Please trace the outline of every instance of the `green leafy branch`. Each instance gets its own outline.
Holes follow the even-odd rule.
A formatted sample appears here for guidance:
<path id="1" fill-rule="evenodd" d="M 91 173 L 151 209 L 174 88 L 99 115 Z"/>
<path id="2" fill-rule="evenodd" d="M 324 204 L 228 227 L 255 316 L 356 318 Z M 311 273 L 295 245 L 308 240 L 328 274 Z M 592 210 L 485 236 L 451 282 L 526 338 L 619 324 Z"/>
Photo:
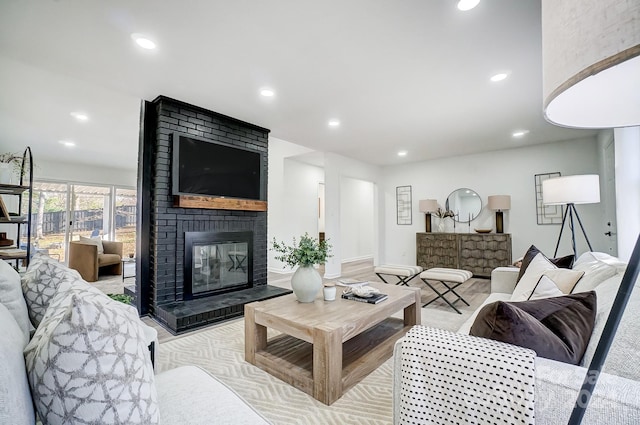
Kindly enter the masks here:
<path id="1" fill-rule="evenodd" d="M 318 264 L 324 264 L 327 259 L 331 257 L 330 250 L 331 246 L 327 240 L 319 241 L 305 233 L 297 244 L 295 236 L 293 239 L 293 245 L 287 245 L 283 242 L 278 242 L 274 237 L 271 250 L 279 254 L 275 256 L 275 259 L 283 262 L 292 267 L 297 265 L 304 266 L 308 266 Z"/>

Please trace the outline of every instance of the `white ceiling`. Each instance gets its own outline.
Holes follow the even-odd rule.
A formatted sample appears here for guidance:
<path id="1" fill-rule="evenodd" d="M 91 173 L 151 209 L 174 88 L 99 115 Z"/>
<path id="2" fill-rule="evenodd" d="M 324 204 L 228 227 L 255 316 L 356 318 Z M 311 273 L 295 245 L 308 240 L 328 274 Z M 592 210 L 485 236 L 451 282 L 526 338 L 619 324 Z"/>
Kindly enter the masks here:
<path id="1" fill-rule="evenodd" d="M 37 158 L 132 168 L 136 167 L 140 99 L 152 100 L 161 94 L 271 129 L 272 136 L 321 151 L 330 151 L 374 164 L 393 164 L 577 138 L 595 134 L 591 131 L 560 128 L 544 122 L 542 111 L 540 0 L 484 0 L 470 12 L 458 12 L 455 0 L 237 0 L 137 1 L 111 0 L 2 0 L 0 7 L 0 142 L 3 150 L 17 151 L 30 144 Z M 130 33 L 144 33 L 158 43 L 157 51 L 144 51 L 133 43 Z M 502 83 L 491 83 L 488 77 L 506 69 L 511 76 Z M 90 122 L 78 123 L 69 113 L 82 110 L 90 115 Z M 275 98 L 262 98 L 258 92 L 263 86 L 275 89 Z M 530 130 L 524 138 L 515 141 L 510 134 L 517 129 Z M 78 146 L 69 150 L 57 142 L 62 139 L 74 140 Z M 342 126 L 334 129 L 327 126 L 329 118 L 339 118 Z M 404 159 L 395 155 L 401 148 L 410 152 Z"/>

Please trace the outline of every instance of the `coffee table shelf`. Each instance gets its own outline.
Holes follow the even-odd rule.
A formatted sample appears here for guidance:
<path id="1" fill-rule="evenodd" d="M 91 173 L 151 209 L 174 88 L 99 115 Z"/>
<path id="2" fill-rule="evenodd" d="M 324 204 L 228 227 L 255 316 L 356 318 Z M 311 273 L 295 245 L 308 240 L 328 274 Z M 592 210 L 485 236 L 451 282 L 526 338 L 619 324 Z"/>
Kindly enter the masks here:
<path id="1" fill-rule="evenodd" d="M 387 301 L 375 305 L 340 299 L 332 302 L 326 302 L 319 298 L 313 303 L 301 304 L 291 295 L 256 303 L 246 304 L 245 309 L 245 359 L 276 377 L 327 404 L 331 404 L 357 383 L 391 357 L 394 343 L 414 325 L 420 323 L 420 293 L 418 288 L 403 288 L 379 283 L 379 288 L 390 296 Z M 267 340 L 267 328 L 274 329 L 282 333 Z M 391 318 L 392 314 L 404 310 L 404 319 Z"/>

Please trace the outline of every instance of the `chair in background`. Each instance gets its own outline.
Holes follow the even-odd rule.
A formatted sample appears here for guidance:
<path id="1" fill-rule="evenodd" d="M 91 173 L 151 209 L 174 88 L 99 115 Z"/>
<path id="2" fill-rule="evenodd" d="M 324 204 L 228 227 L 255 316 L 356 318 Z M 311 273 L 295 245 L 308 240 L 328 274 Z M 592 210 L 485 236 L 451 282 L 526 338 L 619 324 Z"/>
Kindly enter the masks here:
<path id="1" fill-rule="evenodd" d="M 99 241 L 102 245 L 103 249 L 103 253 L 99 253 L 98 244 L 83 242 L 85 241 L 71 241 L 69 245 L 69 267 L 78 271 L 84 280 L 88 282 L 94 282 L 98 280 L 99 275 L 122 275 L 122 266 L 123 242 Z"/>

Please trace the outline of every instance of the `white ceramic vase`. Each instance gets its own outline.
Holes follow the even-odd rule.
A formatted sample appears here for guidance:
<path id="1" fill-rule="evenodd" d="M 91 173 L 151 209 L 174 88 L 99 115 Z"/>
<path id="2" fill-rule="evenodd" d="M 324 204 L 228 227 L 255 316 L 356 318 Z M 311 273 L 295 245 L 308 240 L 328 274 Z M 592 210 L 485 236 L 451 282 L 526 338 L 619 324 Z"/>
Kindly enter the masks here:
<path id="1" fill-rule="evenodd" d="M 444 233 L 445 231 L 445 218 L 440 218 L 439 220 L 437 229 L 439 233 Z"/>
<path id="2" fill-rule="evenodd" d="M 308 266 L 300 266 L 294 273 L 291 280 L 292 289 L 298 300 L 303 303 L 310 303 L 314 301 L 318 293 L 322 287 L 322 279 L 320 275 L 312 265 Z"/>

